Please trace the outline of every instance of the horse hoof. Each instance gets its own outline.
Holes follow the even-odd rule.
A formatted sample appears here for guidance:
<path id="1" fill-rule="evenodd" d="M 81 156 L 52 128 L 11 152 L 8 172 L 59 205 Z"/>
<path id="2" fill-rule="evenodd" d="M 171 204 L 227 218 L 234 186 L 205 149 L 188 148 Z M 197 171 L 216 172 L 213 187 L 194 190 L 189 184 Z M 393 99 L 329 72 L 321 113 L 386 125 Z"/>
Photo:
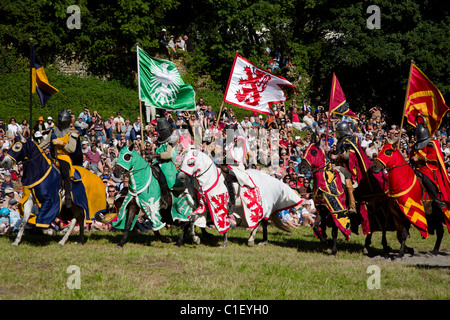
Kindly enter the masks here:
<path id="1" fill-rule="evenodd" d="M 264 241 L 257 244 L 260 246 L 264 246 L 268 244 L 268 241 Z"/>
<path id="2" fill-rule="evenodd" d="M 64 243 L 58 243 L 57 247 L 62 248 L 64 245 Z"/>
<path id="3" fill-rule="evenodd" d="M 227 245 L 229 244 L 225 243 L 223 244 L 218 248 L 223 249 L 227 248 Z"/>
<path id="4" fill-rule="evenodd" d="M 197 245 L 199 245 L 201 242 L 200 238 L 197 236 L 193 238 L 193 242 Z"/>
<path id="5" fill-rule="evenodd" d="M 248 241 L 247 245 L 250 247 L 254 246 L 255 242 L 253 241 Z"/>
<path id="6" fill-rule="evenodd" d="M 171 238 L 167 237 L 162 237 L 161 240 L 162 243 L 171 243 L 172 242 Z"/>
<path id="7" fill-rule="evenodd" d="M 369 252 L 368 248 L 364 247 L 362 251 L 362 252 L 364 255 L 368 255 L 369 253 Z"/>
<path id="8" fill-rule="evenodd" d="M 19 243 L 13 242 L 11 245 L 14 247 L 18 247 L 19 245 Z"/>
<path id="9" fill-rule="evenodd" d="M 123 245 L 118 244 L 115 248 L 118 249 L 123 249 Z"/>

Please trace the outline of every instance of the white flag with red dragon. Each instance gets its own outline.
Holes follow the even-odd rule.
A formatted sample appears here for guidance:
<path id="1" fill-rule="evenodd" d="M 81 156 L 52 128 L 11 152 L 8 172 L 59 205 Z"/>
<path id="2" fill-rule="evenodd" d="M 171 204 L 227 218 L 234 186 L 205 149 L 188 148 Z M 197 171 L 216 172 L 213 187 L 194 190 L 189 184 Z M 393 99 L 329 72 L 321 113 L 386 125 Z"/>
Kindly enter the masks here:
<path id="1" fill-rule="evenodd" d="M 236 53 L 234 61 L 223 101 L 237 106 L 264 114 L 274 115 L 270 105 L 286 100 L 286 95 L 284 91 L 283 86 L 291 87 L 295 89 L 294 85 L 284 78 L 257 67 L 249 61 Z"/>

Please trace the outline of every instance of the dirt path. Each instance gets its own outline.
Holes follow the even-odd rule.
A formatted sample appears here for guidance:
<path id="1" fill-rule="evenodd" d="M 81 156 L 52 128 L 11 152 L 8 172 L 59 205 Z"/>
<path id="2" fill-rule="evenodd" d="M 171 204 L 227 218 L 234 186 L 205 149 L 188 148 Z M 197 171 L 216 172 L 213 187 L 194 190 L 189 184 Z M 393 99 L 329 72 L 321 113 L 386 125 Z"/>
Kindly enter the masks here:
<path id="1" fill-rule="evenodd" d="M 381 255 L 376 255 L 367 258 L 374 260 L 390 260 L 394 262 L 411 264 L 419 266 L 427 267 L 432 268 L 450 268 L 450 249 L 442 249 L 438 255 L 434 255 L 429 252 L 421 251 L 420 252 L 416 251 L 413 255 L 407 253 L 401 258 L 397 258 L 397 252 L 391 253 L 387 259 Z"/>

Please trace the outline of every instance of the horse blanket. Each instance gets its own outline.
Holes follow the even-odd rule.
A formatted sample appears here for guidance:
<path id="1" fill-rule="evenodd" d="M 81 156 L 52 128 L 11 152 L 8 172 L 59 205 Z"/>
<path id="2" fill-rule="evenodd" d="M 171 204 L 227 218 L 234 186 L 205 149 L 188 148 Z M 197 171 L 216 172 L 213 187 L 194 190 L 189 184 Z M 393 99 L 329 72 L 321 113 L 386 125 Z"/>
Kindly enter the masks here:
<path id="1" fill-rule="evenodd" d="M 129 183 L 128 192 L 120 209 L 117 219 L 113 224 L 113 228 L 125 230 L 127 213 L 127 207 L 131 200 L 135 197 L 138 206 L 147 216 L 150 222 L 151 227 L 153 231 L 158 231 L 166 225 L 160 211 L 160 201 L 161 193 L 159 183 L 152 173 L 149 164 L 134 150 L 131 151 L 127 148 L 122 148 L 117 164 L 129 171 L 130 178 Z M 183 192 L 177 193 L 172 193 L 173 204 L 171 211 L 173 220 L 187 221 L 192 213 L 192 208 L 189 204 L 188 196 Z M 124 160 L 125 154 L 130 154 L 132 160 Z M 133 228 L 139 215 L 135 215 L 131 228 Z M 176 183 L 174 179 L 172 186 Z"/>
<path id="2" fill-rule="evenodd" d="M 388 180 L 389 190 L 388 195 L 395 199 L 400 209 L 404 215 L 419 231 L 424 238 L 428 238 L 428 228 L 425 214 L 425 210 L 422 201 L 422 195 L 423 189 L 414 171 L 405 160 L 403 156 L 398 150 L 393 148 L 391 144 L 385 144 L 385 145 L 377 157 L 377 161 L 381 162 L 388 172 Z"/>
<path id="3" fill-rule="evenodd" d="M 32 196 L 34 201 L 39 207 L 39 215 L 31 214 L 28 223 L 39 227 L 47 228 L 60 213 L 62 204 L 62 196 L 60 193 L 61 181 L 60 172 L 50 165 L 43 177 L 36 181 L 27 180 L 23 190 L 23 196 L 19 204 L 19 212 L 23 217 L 24 211 L 23 204 Z M 74 177 L 72 185 L 72 198 L 75 204 L 84 212 L 86 223 L 92 223 L 98 213 L 106 212 L 106 194 L 104 186 L 100 178 L 83 167 L 74 166 Z"/>
<path id="4" fill-rule="evenodd" d="M 335 224 L 343 234 L 348 241 L 351 233 L 350 224 L 351 226 L 350 220 L 347 214 L 346 199 L 346 195 L 344 191 L 343 184 L 340 175 L 334 170 L 329 168 L 316 173 L 313 180 L 314 186 L 314 192 L 315 206 L 324 205 L 328 209 Z"/>

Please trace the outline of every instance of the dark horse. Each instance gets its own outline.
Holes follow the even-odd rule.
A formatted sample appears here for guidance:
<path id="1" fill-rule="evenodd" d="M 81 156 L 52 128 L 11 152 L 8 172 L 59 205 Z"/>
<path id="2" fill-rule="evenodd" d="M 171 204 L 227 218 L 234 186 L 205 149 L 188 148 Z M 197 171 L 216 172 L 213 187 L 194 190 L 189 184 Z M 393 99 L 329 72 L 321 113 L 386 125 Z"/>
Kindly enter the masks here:
<path id="1" fill-rule="evenodd" d="M 55 218 L 60 214 L 64 200 L 60 193 L 62 182 L 60 171 L 52 163 L 51 159 L 41 150 L 35 142 L 19 134 L 14 140 L 14 144 L 2 162 L 2 166 L 7 169 L 19 162 L 23 164 L 23 175 L 22 179 L 23 189 L 23 197 L 19 205 L 19 210 L 23 216 L 17 237 L 13 244 L 15 246 L 19 245 L 27 223 L 43 228 L 48 228 Z M 101 215 L 106 209 L 106 194 L 102 180 L 96 175 L 82 167 L 74 166 L 75 170 L 72 191 L 72 197 L 75 205 L 70 210 L 73 216 L 68 231 L 58 245 L 63 247 L 77 222 L 80 227 L 79 242 L 84 244 L 84 223 L 96 219 L 101 221 Z M 34 203 L 40 203 L 39 213 L 34 217 L 31 212 Z"/>
<path id="2" fill-rule="evenodd" d="M 142 210 L 147 216 L 154 234 L 164 243 L 168 243 L 172 242 L 171 238 L 161 235 L 159 230 L 167 224 L 174 225 L 181 225 L 183 232 L 174 246 L 180 247 L 183 243 L 185 236 L 190 226 L 194 242 L 199 243 L 199 238 L 195 236 L 194 232 L 195 216 L 191 214 L 195 203 L 196 196 L 195 191 L 188 181 L 184 182 L 177 181 L 170 191 L 171 195 L 168 199 L 167 204 L 167 208 L 161 209 L 159 205 L 159 199 L 161 194 L 158 180 L 156 176 L 160 174 L 164 174 L 158 166 L 150 166 L 131 146 L 122 149 L 119 155 L 117 164 L 113 170 L 113 174 L 118 177 L 128 174 L 130 178 L 128 188 L 128 194 L 126 195 L 121 207 L 118 218 L 121 221 L 113 223 L 113 227 L 124 230 L 124 234 L 118 245 L 119 249 L 123 247 L 127 241 L 128 235 L 136 221 L 139 211 Z M 201 227 L 203 236 L 209 237 L 209 234 Z"/>
<path id="3" fill-rule="evenodd" d="M 431 200 L 427 195 L 419 179 L 404 158 L 400 151 L 395 147 L 396 143 L 393 144 L 385 144 L 383 148 L 380 152 L 376 160 L 372 162 L 371 170 L 375 172 L 379 172 L 384 169 L 388 171 L 389 191 L 389 195 L 401 209 L 404 214 L 403 218 L 404 232 L 402 240 L 405 241 L 408 234 L 407 229 L 411 223 L 419 230 L 423 238 L 427 238 L 429 233 L 433 234 L 436 230 L 436 241 L 432 254 L 438 254 L 444 232 L 443 225 L 445 217 L 444 213 Z M 403 242 L 399 255 L 400 257 L 407 248 Z"/>
<path id="4" fill-rule="evenodd" d="M 365 232 L 366 236 L 363 252 L 367 255 L 371 244 L 372 232 L 377 231 L 382 231 L 382 242 L 384 254 L 387 256 L 391 248 L 388 246 L 385 232 L 395 230 L 396 225 L 394 219 L 398 212 L 392 205 L 391 201 L 384 193 L 380 194 L 370 194 L 363 192 L 356 193 L 358 202 L 358 213 L 354 214 L 349 214 L 346 210 L 346 201 L 345 188 L 341 179 L 338 170 L 333 169 L 330 161 L 319 146 L 312 144 L 305 153 L 304 159 L 299 166 L 299 171 L 304 174 L 312 170 L 314 181 L 314 192 L 315 200 L 319 213 L 318 218 L 314 226 L 314 231 L 316 235 L 322 242 L 326 243 L 325 239 L 327 235 L 323 232 L 326 223 L 332 226 L 332 252 L 334 255 L 337 251 L 336 243 L 337 231 L 339 228 L 348 240 L 351 232 L 358 234 L 358 226 L 364 224 L 366 230 L 370 228 L 370 232 Z M 363 217 L 360 211 L 363 205 L 368 208 L 367 217 Z"/>
<path id="5" fill-rule="evenodd" d="M 312 143 L 305 152 L 304 157 L 299 166 L 299 172 L 305 174 L 311 171 L 313 176 L 314 200 L 318 213 L 313 229 L 314 233 L 322 243 L 329 244 L 326 239 L 326 226 L 332 227 L 332 242 L 331 240 L 332 255 L 335 255 L 337 251 L 337 243 L 338 229 L 342 232 L 346 239 L 348 240 L 351 232 L 350 227 L 350 219 L 347 213 L 347 206 L 345 202 L 345 194 L 341 177 L 337 171 L 333 169 L 329 160 L 321 148 Z"/>

